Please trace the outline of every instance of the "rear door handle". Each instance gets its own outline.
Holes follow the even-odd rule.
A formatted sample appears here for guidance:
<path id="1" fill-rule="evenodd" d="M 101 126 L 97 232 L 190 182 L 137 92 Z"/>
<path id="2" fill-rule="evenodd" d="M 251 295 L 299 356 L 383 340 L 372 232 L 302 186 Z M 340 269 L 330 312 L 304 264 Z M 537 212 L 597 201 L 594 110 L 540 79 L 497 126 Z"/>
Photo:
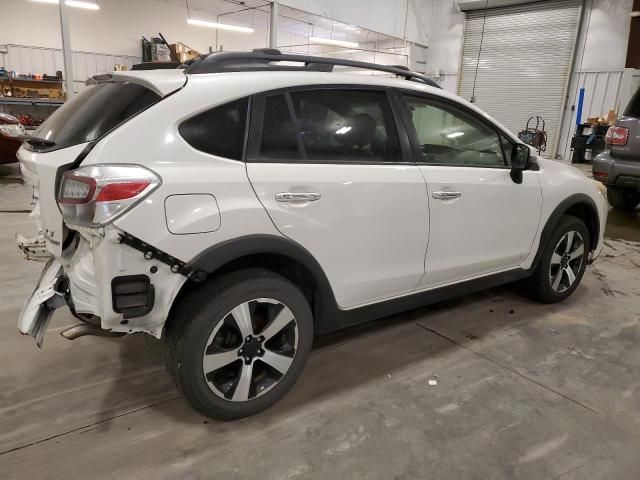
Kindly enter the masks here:
<path id="1" fill-rule="evenodd" d="M 459 198 L 462 196 L 462 192 L 444 191 L 436 191 L 432 193 L 432 197 L 435 199 L 446 200 L 452 199 Z"/>
<path id="2" fill-rule="evenodd" d="M 321 198 L 321 194 L 317 192 L 281 192 L 275 194 L 275 200 L 279 202 L 305 202 L 316 201 Z"/>

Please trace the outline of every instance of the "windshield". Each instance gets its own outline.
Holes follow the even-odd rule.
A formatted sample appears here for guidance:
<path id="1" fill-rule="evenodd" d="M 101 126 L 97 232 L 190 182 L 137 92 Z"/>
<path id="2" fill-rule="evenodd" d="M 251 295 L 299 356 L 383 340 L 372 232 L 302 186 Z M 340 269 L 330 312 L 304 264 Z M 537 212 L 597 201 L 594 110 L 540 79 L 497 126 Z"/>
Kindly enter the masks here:
<path id="1" fill-rule="evenodd" d="M 31 148 L 48 151 L 63 148 L 82 143 L 96 140 L 109 131 L 160 100 L 160 96 L 143 86 L 133 83 L 112 82 L 114 83 L 100 83 L 87 87 L 55 112 L 42 124 L 34 134 L 34 140 L 30 142 Z"/>

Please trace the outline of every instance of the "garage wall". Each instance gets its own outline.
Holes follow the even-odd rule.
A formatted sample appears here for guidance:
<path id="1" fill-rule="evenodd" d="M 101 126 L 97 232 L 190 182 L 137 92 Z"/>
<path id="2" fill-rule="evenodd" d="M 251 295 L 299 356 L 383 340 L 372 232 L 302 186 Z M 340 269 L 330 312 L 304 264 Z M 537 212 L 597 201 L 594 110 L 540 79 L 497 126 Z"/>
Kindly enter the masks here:
<path id="1" fill-rule="evenodd" d="M 216 42 L 216 30 L 191 26 L 186 23 L 186 8 L 182 5 L 152 0 L 105 0 L 99 1 L 101 9 L 97 11 L 89 11 L 76 8 L 68 8 L 71 34 L 71 45 L 73 50 L 108 53 L 114 55 L 140 56 L 140 39 L 143 34 L 148 38 L 162 32 L 170 43 L 180 41 L 201 52 L 207 52 L 210 45 L 215 48 Z M 2 16 L 3 22 L 0 31 L 0 45 L 7 44 L 25 45 L 52 48 L 61 48 L 58 5 L 31 2 L 24 0 L 2 0 Z M 218 31 L 218 42 L 228 50 L 235 49 L 242 50 L 268 45 L 268 28 L 256 26 L 256 31 L 251 34 L 223 31 Z M 247 21 L 251 22 L 251 17 L 247 17 Z M 269 14 L 256 13 L 265 16 Z"/>
<path id="2" fill-rule="evenodd" d="M 280 4 L 346 23 L 359 26 L 380 33 L 411 41 L 423 45 L 428 45 L 429 40 L 430 16 L 434 0 L 281 0 Z"/>
<path id="3" fill-rule="evenodd" d="M 186 24 L 186 9 L 183 3 L 153 0 L 101 0 L 99 11 L 89 11 L 73 8 L 69 8 L 72 47 L 77 50 L 108 52 L 123 55 L 140 55 L 138 44 L 141 35 L 152 36 L 160 30 L 170 42 L 180 41 L 200 51 L 207 51 L 209 46 L 215 46 L 216 30 L 194 27 Z M 433 0 L 285 0 L 280 4 L 343 22 L 356 25 L 373 31 L 427 45 L 428 41 Z M 2 18 L 16 20 L 3 23 L 0 33 L 0 45 L 5 43 L 55 48 L 61 48 L 57 6 L 20 0 L 2 0 Z M 258 29 L 252 34 L 218 31 L 219 41 L 228 50 L 235 49 L 242 50 L 268 45 L 268 28 L 253 26 Z M 256 16 L 265 17 L 267 13 L 255 12 Z"/>
<path id="4" fill-rule="evenodd" d="M 629 14 L 632 9 L 633 0 L 586 0 L 582 24 L 582 29 L 576 49 L 576 59 L 567 94 L 568 99 L 564 115 L 557 156 L 568 161 L 570 157 L 570 141 L 575 129 L 576 109 L 580 87 L 585 87 L 585 100 L 582 120 L 595 116 L 604 116 L 611 108 L 619 113 L 629 99 L 624 86 L 632 84 L 625 81 L 625 76 L 634 77 L 633 72 L 629 70 L 626 74 L 624 70 L 631 18 Z"/>
<path id="5" fill-rule="evenodd" d="M 576 105 L 579 85 L 585 84 L 585 88 L 589 89 L 587 95 L 594 108 L 605 104 L 604 109 L 614 108 L 609 99 L 623 98 L 624 94 L 616 90 L 622 83 L 618 81 L 624 68 L 630 23 L 632 0 L 584 0 L 581 32 L 576 47 L 576 61 L 574 65 L 567 94 L 568 100 L 563 116 L 562 127 L 558 144 L 558 155 L 567 158 L 566 146 L 574 130 L 575 112 L 572 108 Z M 454 0 L 433 0 L 430 31 L 429 58 L 427 72 L 432 75 L 440 74 L 439 78 L 440 84 L 447 90 L 457 93 L 457 88 L 460 54 L 463 38 L 465 15 L 457 10 Z"/>

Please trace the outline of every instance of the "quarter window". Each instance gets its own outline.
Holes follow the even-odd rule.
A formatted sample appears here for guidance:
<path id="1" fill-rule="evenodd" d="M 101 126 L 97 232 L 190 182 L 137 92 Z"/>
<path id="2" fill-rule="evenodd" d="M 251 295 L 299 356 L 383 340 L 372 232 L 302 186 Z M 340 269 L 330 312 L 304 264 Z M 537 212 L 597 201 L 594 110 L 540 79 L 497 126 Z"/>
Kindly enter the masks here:
<path id="1" fill-rule="evenodd" d="M 401 160 L 400 150 L 394 121 L 385 92 L 379 91 L 337 90 L 327 90 L 307 91 L 290 93 L 307 160 L 332 162 L 341 161 L 372 162 L 396 162 Z"/>
<path id="2" fill-rule="evenodd" d="M 183 122 L 179 128 L 179 133 L 192 147 L 209 154 L 236 160 L 242 160 L 248 105 L 248 98 L 243 98 L 203 112 Z"/>
<path id="3" fill-rule="evenodd" d="M 430 164 L 447 165 L 493 167 L 502 167 L 506 165 L 498 135 L 494 130 L 473 117 L 462 112 L 451 111 L 442 106 L 422 99 L 411 97 L 405 97 L 405 101 L 415 128 L 422 155 L 423 161 Z"/>

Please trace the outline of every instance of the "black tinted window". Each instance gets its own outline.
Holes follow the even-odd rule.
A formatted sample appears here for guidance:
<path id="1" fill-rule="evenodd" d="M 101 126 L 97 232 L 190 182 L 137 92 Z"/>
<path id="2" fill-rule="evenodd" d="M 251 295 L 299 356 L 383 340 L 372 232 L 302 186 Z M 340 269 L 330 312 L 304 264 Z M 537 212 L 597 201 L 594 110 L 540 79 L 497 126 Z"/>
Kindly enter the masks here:
<path id="1" fill-rule="evenodd" d="M 248 103 L 248 99 L 244 98 L 203 112 L 183 122 L 179 128 L 180 135 L 194 148 L 209 154 L 236 160 L 242 160 Z"/>
<path id="2" fill-rule="evenodd" d="M 268 159 L 289 159 L 299 157 L 296 135 L 296 131 L 284 94 L 268 96 L 265 100 L 262 135 L 260 147 L 260 157 Z"/>
<path id="3" fill-rule="evenodd" d="M 291 96 L 307 160 L 392 162 L 401 160 L 400 150 L 393 118 L 385 92 L 380 92 L 349 90 L 320 90 L 291 93 Z"/>
<path id="4" fill-rule="evenodd" d="M 93 85 L 86 88 L 52 114 L 39 128 L 35 133 L 34 137 L 43 138 L 55 144 L 44 146 L 48 149 L 55 149 L 95 140 L 125 121 L 151 105 L 159 101 L 161 97 L 152 91 L 138 84 L 113 82 Z"/>
<path id="5" fill-rule="evenodd" d="M 636 92 L 632 98 L 625 111 L 624 114 L 626 116 L 640 117 L 640 87 Z"/>

